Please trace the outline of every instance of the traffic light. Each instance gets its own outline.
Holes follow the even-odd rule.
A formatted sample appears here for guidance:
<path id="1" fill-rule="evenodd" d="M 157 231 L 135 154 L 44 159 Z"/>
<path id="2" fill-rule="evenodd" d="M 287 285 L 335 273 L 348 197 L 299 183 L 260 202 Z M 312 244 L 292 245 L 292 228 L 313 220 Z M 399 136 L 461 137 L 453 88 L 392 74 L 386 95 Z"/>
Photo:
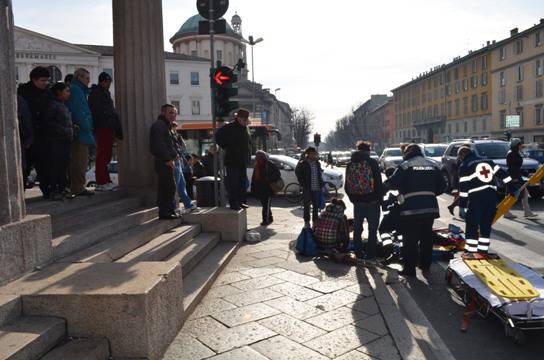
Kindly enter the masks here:
<path id="1" fill-rule="evenodd" d="M 314 143 L 316 147 L 320 147 L 319 146 L 321 142 L 321 135 L 319 133 L 315 133 L 314 136 Z"/>
<path id="2" fill-rule="evenodd" d="M 220 121 L 225 117 L 229 116 L 232 111 L 237 109 L 239 106 L 237 101 L 230 101 L 230 98 L 238 95 L 238 89 L 233 87 L 233 84 L 237 82 L 237 76 L 231 68 L 225 66 L 221 66 L 213 70 L 212 77 L 212 91 L 214 92 L 215 112 L 216 118 Z"/>

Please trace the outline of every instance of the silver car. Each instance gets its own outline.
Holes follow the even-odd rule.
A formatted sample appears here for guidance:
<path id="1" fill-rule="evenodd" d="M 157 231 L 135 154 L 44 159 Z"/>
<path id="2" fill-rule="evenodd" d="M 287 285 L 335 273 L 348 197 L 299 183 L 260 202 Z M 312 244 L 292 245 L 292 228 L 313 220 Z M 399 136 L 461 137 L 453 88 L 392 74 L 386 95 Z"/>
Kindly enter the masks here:
<path id="1" fill-rule="evenodd" d="M 397 167 L 401 162 L 402 164 L 403 158 L 402 153 L 400 148 L 385 148 L 382 153 L 379 159 L 379 164 L 382 171 L 384 171 L 389 168 L 393 168 Z"/>

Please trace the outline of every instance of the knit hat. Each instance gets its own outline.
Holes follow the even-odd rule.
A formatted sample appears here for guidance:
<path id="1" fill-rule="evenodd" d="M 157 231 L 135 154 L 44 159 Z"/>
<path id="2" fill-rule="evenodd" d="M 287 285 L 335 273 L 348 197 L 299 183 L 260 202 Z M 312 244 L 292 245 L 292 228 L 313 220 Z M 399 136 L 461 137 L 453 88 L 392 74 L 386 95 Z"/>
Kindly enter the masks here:
<path id="1" fill-rule="evenodd" d="M 105 81 L 111 81 L 113 80 L 111 76 L 107 72 L 103 72 L 99 74 L 98 81 L 99 83 Z"/>
<path id="2" fill-rule="evenodd" d="M 521 144 L 521 140 L 518 138 L 512 138 L 510 141 L 510 148 L 512 149 Z"/>

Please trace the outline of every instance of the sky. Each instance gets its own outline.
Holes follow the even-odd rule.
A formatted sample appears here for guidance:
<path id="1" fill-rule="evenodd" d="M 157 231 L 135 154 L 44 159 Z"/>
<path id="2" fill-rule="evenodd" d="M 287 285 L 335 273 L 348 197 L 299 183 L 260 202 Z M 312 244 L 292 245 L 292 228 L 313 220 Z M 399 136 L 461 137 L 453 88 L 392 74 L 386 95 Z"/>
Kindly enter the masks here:
<path id="1" fill-rule="evenodd" d="M 255 81 L 272 90 L 282 88 L 277 93 L 278 98 L 294 107 L 304 107 L 315 113 L 314 130 L 324 134 L 333 129 L 335 121 L 368 99 L 371 94 L 391 94 L 391 90 L 435 66 L 450 62 L 453 58 L 481 48 L 488 40 L 500 40 L 509 36 L 510 29 L 517 27 L 522 31 L 538 23 L 540 18 L 544 18 L 544 6 L 541 0 L 383 0 L 379 1 L 357 0 L 326 1 L 322 0 L 230 0 L 230 6 L 225 18 L 229 21 L 236 11 L 241 16 L 243 36 L 263 37 L 264 41 L 255 46 Z M 111 11 L 111 0 L 48 0 L 13 0 L 15 24 L 68 42 L 111 45 L 113 41 Z M 165 50 L 172 51 L 169 39 L 189 17 L 197 13 L 195 0 L 163 0 L 163 13 Z"/>

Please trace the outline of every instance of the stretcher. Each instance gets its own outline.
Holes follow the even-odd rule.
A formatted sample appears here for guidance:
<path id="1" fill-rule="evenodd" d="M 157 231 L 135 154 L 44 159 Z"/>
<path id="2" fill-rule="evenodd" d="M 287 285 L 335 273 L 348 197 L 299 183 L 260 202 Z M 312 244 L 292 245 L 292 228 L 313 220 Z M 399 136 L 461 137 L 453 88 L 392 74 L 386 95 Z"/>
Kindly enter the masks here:
<path id="1" fill-rule="evenodd" d="M 524 279 L 536 293 L 524 299 L 509 298 L 498 295 L 492 291 L 490 287 L 482 281 L 462 258 L 455 258 L 450 261 L 446 274 L 446 282 L 452 287 L 462 300 L 466 307 L 461 324 L 461 331 L 468 331 L 470 317 L 476 313 L 485 319 L 491 315 L 499 319 L 503 324 L 506 336 L 512 338 L 515 343 L 521 344 L 524 340 L 526 331 L 544 330 L 544 278 L 539 274 L 524 265 L 505 261 L 507 268 L 513 270 L 517 276 Z"/>

